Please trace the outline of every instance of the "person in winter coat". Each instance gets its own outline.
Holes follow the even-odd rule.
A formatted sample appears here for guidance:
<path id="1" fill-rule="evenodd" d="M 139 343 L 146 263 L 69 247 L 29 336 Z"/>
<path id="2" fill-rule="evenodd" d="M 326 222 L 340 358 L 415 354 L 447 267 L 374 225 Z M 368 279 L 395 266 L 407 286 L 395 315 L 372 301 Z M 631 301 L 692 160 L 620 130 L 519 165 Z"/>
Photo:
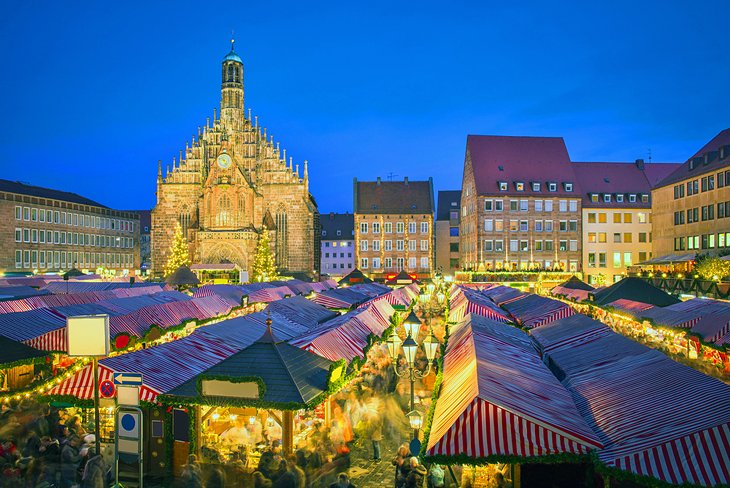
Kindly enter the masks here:
<path id="1" fill-rule="evenodd" d="M 410 470 L 407 476 L 405 484 L 406 488 L 422 488 L 424 479 L 427 474 L 426 468 L 419 463 L 417 457 L 411 457 L 409 462 Z"/>
<path id="2" fill-rule="evenodd" d="M 383 439 L 382 427 L 380 423 L 377 423 L 375 426 L 371 435 L 371 439 L 373 450 L 373 460 L 380 460 L 381 454 L 381 448 L 380 444 Z"/>
<path id="3" fill-rule="evenodd" d="M 82 457 L 79 453 L 78 449 L 79 441 L 79 437 L 73 436 L 68 439 L 61 452 L 61 488 L 69 488 L 76 483 L 76 474 L 79 463 Z"/>
<path id="4" fill-rule="evenodd" d="M 101 454 L 96 454 L 94 449 L 89 449 L 89 458 L 84 468 L 81 485 L 82 488 L 106 488 L 106 465 Z"/>
<path id="5" fill-rule="evenodd" d="M 408 461 L 409 455 L 409 447 L 403 444 L 398 450 L 395 458 L 393 459 L 392 463 L 395 467 L 395 488 L 401 488 L 404 486 L 410 466 Z"/>
<path id="6" fill-rule="evenodd" d="M 443 488 L 445 485 L 445 474 L 444 470 L 440 465 L 436 464 L 432 464 L 429 471 L 428 476 L 428 488 Z"/>
<path id="7" fill-rule="evenodd" d="M 338 480 L 330 485 L 329 488 L 356 488 L 350 481 L 348 475 L 345 473 L 340 473 L 338 476 Z"/>

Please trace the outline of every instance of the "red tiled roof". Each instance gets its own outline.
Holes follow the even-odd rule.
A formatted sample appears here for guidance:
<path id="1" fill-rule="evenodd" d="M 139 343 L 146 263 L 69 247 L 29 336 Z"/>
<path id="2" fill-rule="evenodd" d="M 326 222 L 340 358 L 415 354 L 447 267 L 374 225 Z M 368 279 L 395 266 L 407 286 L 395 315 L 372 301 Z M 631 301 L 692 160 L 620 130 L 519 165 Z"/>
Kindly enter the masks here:
<path id="1" fill-rule="evenodd" d="M 581 192 L 575 178 L 568 153 L 563 139 L 559 137 L 493 136 L 469 135 L 467 139 L 467 152 L 471 159 L 477 194 L 484 195 L 535 196 L 539 195 L 564 196 L 578 196 Z M 557 182 L 557 192 L 547 192 L 547 182 Z M 524 182 L 526 191 L 516 191 L 514 182 Z M 508 191 L 499 191 L 499 184 L 502 180 L 508 183 Z M 563 185 L 565 183 L 573 183 L 573 192 L 565 192 Z M 539 192 L 533 192 L 531 182 L 541 183 Z"/>
<path id="2" fill-rule="evenodd" d="M 424 181 L 379 181 L 373 182 L 355 181 L 355 198 L 354 213 L 367 214 L 434 214 L 433 187 L 432 180 Z"/>
<path id="3" fill-rule="evenodd" d="M 655 187 L 661 187 L 673 184 L 686 179 L 697 177 L 701 175 L 714 172 L 725 168 L 730 167 L 730 147 L 726 149 L 725 158 L 721 160 L 716 152 L 723 146 L 730 146 L 730 129 L 729 128 L 722 131 L 718 134 L 677 169 L 659 182 Z M 706 165 L 702 162 L 696 163 L 694 169 L 690 170 L 690 164 L 695 157 L 702 157 L 707 153 L 714 153 L 714 158 Z"/>
<path id="4" fill-rule="evenodd" d="M 649 195 L 652 187 L 651 178 L 656 178 L 656 175 L 667 174 L 678 167 L 679 163 L 644 163 L 643 170 L 638 167 L 636 163 L 608 162 L 573 162 L 575 175 L 580 187 L 584 191 L 582 204 L 586 207 L 631 208 L 650 208 L 650 202 L 642 203 L 640 194 Z M 602 196 L 607 193 L 612 195 L 611 203 L 605 203 Z M 598 202 L 591 202 L 590 197 L 594 193 L 600 194 Z M 624 202 L 616 202 L 615 194 L 624 194 Z M 632 203 L 629 201 L 628 194 L 637 194 L 636 202 Z"/>

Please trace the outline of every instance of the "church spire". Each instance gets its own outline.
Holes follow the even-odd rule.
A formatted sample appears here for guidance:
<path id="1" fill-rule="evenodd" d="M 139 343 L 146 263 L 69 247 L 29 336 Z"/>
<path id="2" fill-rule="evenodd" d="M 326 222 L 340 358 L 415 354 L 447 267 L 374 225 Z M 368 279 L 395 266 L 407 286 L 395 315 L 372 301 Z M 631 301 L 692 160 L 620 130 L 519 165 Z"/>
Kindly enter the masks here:
<path id="1" fill-rule="evenodd" d="M 234 50 L 235 39 L 231 38 L 231 50 L 222 60 L 221 111 L 220 117 L 222 124 L 236 130 L 242 129 L 245 118 L 244 105 L 243 66 L 242 59 Z"/>

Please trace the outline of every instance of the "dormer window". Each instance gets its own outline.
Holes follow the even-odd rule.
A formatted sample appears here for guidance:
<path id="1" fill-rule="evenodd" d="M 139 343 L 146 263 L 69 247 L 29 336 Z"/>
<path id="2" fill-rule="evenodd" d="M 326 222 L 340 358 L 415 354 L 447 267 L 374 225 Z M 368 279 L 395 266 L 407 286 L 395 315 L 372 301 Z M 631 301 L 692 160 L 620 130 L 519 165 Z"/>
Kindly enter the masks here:
<path id="1" fill-rule="evenodd" d="M 325 237 L 326 237 L 327 233 L 326 230 L 323 230 L 322 232 L 322 236 Z"/>
<path id="2" fill-rule="evenodd" d="M 591 202 L 596 203 L 600 202 L 599 201 L 599 195 L 595 193 L 591 194 L 590 193 L 590 198 Z"/>
<path id="3" fill-rule="evenodd" d="M 648 203 L 649 201 L 649 195 L 647 194 L 643 194 L 642 193 L 641 198 L 642 203 Z"/>
<path id="4" fill-rule="evenodd" d="M 634 194 L 629 194 L 629 195 L 628 199 L 630 203 L 635 203 L 636 201 L 636 195 Z"/>
<path id="5" fill-rule="evenodd" d="M 516 191 L 520 191 L 520 192 L 524 191 L 524 182 L 515 182 L 515 187 Z"/>
<path id="6" fill-rule="evenodd" d="M 556 192 L 557 190 L 557 183 L 553 182 L 549 182 L 547 183 L 548 189 L 548 191 L 552 192 Z"/>
<path id="7" fill-rule="evenodd" d="M 574 184 L 565 182 L 564 184 L 563 182 L 564 190 L 567 192 L 572 192 L 573 190 L 573 185 Z"/>
<path id="8" fill-rule="evenodd" d="M 337 230 L 336 233 L 337 236 L 341 236 L 341 231 L 339 230 Z"/>
<path id="9" fill-rule="evenodd" d="M 624 195 L 622 194 L 617 194 L 616 197 L 616 202 L 621 203 L 624 201 Z"/>
<path id="10" fill-rule="evenodd" d="M 604 202 L 607 203 L 611 203 L 611 195 L 609 194 L 604 194 Z"/>
<path id="11" fill-rule="evenodd" d="M 532 191 L 535 192 L 539 192 L 540 190 L 540 183 L 538 182 L 532 182 Z"/>
<path id="12" fill-rule="evenodd" d="M 501 182 L 498 182 L 500 192 L 501 191 L 507 191 L 508 189 L 508 183 L 504 181 L 499 181 Z"/>

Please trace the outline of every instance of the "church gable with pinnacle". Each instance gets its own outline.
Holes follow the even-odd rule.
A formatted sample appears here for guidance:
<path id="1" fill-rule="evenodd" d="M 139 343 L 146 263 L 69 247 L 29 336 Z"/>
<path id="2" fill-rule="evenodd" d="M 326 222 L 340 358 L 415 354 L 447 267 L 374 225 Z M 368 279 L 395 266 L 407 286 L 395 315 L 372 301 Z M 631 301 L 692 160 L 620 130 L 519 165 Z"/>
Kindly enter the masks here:
<path id="1" fill-rule="evenodd" d="M 308 163 L 304 161 L 301 175 L 300 169 L 267 131 L 249 109 L 247 115 L 244 108 L 244 72 L 242 60 L 234 50 L 232 40 L 231 51 L 223 58 L 220 111 L 214 110 L 212 121 L 209 117 L 176 158 L 164 170 L 158 162 L 157 203 L 152 212 L 152 263 L 154 273 L 161 273 L 172 241 L 176 224 L 180 224 L 189 244 L 193 264 L 216 264 L 224 260 L 236 263 L 245 271 L 251 269 L 257 236 L 261 231 L 269 233 L 277 264 L 282 271 L 315 273 L 319 263 L 315 258 L 318 215 L 316 206 L 309 192 Z"/>

